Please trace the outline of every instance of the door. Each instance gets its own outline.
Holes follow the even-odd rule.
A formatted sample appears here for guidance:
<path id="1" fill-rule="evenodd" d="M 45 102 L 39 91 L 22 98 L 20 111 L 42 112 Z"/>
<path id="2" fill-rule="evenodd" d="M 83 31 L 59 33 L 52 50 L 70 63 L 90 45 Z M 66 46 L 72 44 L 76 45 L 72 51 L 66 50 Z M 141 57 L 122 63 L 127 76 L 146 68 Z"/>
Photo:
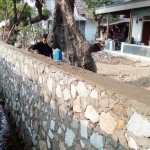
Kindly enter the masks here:
<path id="1" fill-rule="evenodd" d="M 146 45 L 148 45 L 148 42 L 150 38 L 150 21 L 147 21 L 143 22 L 143 29 L 142 42 L 143 43 Z"/>

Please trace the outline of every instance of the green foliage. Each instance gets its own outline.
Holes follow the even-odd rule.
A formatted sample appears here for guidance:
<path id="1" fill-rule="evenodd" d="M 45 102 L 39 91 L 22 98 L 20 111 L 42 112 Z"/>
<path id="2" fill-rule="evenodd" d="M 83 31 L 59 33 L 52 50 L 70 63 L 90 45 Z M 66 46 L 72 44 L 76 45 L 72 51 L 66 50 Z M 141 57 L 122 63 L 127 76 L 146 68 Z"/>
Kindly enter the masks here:
<path id="1" fill-rule="evenodd" d="M 42 11 L 44 15 L 49 16 L 51 16 L 51 11 L 49 10 L 45 7 L 43 7 Z"/>
<path id="2" fill-rule="evenodd" d="M 0 21 L 1 21 L 5 19 L 12 19 L 14 16 L 14 7 L 13 0 L 0 0 Z M 30 18 L 33 16 L 31 15 L 36 15 L 36 13 L 35 8 L 28 5 L 27 6 L 25 9 L 23 15 L 22 13 L 22 18 Z M 17 11 L 18 16 L 21 12 L 23 8 L 25 3 L 22 3 L 22 0 L 17 0 L 17 6 L 16 4 L 17 10 Z M 51 16 L 51 13 L 46 7 L 45 5 L 42 10 L 44 15 Z"/>
<path id="3" fill-rule="evenodd" d="M 19 32 L 19 36 L 15 37 L 17 36 L 15 35 L 11 38 L 14 39 L 16 38 L 17 43 L 18 43 L 25 47 L 24 48 L 28 45 L 27 44 L 31 43 L 29 42 L 32 41 L 36 42 L 41 40 L 41 35 L 46 32 L 48 32 L 48 28 L 44 29 L 42 28 L 41 23 L 40 21 L 40 23 L 32 24 L 32 25 L 30 24 L 26 26 L 23 26 L 23 24 L 19 24 L 21 25 L 17 26 L 17 30 L 21 31 Z"/>
<path id="4" fill-rule="evenodd" d="M 23 13 L 22 16 L 24 18 L 30 17 L 30 19 L 33 12 L 33 8 L 31 6 L 27 5 L 26 8 Z M 17 4 L 17 13 L 20 14 L 24 6 L 24 4 Z"/>
<path id="5" fill-rule="evenodd" d="M 29 39 L 30 39 L 32 35 L 36 35 L 36 38 L 38 38 L 40 34 L 40 32 L 45 32 L 48 30 L 42 29 L 42 25 L 41 27 L 38 27 L 39 24 L 37 23 L 34 25 L 29 24 L 25 26 L 21 22 L 17 22 L 17 27 L 16 25 L 15 30 L 18 32 L 14 32 L 11 38 L 12 41 L 16 41 L 16 40 L 22 43 L 23 41 L 23 43 Z M 14 11 L 14 5 L 13 0 L 0 0 L 0 23 L 2 20 L 6 20 L 10 19 L 12 21 L 15 16 Z M 21 20 L 25 20 L 25 19 L 34 17 L 38 15 L 38 11 L 36 7 L 32 7 L 28 5 L 26 7 L 23 13 L 22 14 L 21 14 L 22 10 L 23 10 L 25 2 L 24 2 L 21 0 L 16 0 L 17 4 L 16 3 L 17 13 L 17 17 L 19 17 L 21 13 L 20 21 Z M 51 12 L 45 7 L 47 6 L 43 6 L 42 11 L 43 15 L 47 16 L 51 16 Z M 19 39 L 17 39 L 18 33 L 23 33 L 23 35 L 27 35 Z M 35 28 L 34 29 L 34 30 L 31 29 Z M 43 2 L 42 0 L 41 2 Z"/>

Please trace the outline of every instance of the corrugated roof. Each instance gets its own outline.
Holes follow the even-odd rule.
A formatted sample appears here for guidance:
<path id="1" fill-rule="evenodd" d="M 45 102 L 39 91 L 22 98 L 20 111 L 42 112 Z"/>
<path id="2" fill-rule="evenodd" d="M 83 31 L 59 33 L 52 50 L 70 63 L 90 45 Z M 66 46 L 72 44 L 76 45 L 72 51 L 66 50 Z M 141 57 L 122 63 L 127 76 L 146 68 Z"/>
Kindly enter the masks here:
<path id="1" fill-rule="evenodd" d="M 121 24 L 122 23 L 126 23 L 130 22 L 130 19 L 125 19 L 115 22 L 109 24 L 109 26 L 114 25 Z M 102 26 L 104 27 L 107 26 L 107 23 L 103 23 L 99 25 Z"/>

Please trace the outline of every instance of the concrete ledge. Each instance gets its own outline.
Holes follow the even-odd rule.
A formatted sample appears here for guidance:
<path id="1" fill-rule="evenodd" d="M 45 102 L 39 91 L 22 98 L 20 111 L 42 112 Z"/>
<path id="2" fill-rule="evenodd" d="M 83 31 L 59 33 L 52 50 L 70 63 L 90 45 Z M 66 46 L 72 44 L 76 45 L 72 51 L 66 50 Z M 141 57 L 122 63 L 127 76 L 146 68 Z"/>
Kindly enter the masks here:
<path id="1" fill-rule="evenodd" d="M 150 46 L 145 46 L 130 44 L 123 44 L 123 53 L 126 53 L 140 56 L 149 57 L 150 57 Z"/>
<path id="2" fill-rule="evenodd" d="M 112 79 L 103 75 L 97 74 L 90 71 L 75 67 L 68 64 L 64 62 L 59 62 L 52 60 L 51 60 L 47 57 L 41 55 L 23 51 L 20 51 L 19 49 L 9 45 L 0 42 L 0 44 L 9 49 L 14 50 L 19 53 L 25 54 L 27 56 L 33 57 L 33 58 L 38 60 L 44 63 L 48 66 L 52 66 L 57 68 L 70 75 L 74 76 L 80 80 L 83 80 L 98 87 L 103 87 L 110 90 L 123 95 L 132 99 L 136 100 L 136 101 L 150 106 L 150 92 L 144 89 L 128 84 Z"/>

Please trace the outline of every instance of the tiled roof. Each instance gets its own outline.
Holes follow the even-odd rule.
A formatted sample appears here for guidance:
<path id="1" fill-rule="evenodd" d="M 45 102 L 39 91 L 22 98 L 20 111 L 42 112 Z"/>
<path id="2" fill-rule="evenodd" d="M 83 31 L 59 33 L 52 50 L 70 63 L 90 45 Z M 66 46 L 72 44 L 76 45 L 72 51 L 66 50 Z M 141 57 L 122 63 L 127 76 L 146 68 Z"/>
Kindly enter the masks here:
<path id="1" fill-rule="evenodd" d="M 75 0 L 75 5 L 80 16 L 81 15 L 86 15 L 85 4 L 86 3 L 82 0 Z"/>

